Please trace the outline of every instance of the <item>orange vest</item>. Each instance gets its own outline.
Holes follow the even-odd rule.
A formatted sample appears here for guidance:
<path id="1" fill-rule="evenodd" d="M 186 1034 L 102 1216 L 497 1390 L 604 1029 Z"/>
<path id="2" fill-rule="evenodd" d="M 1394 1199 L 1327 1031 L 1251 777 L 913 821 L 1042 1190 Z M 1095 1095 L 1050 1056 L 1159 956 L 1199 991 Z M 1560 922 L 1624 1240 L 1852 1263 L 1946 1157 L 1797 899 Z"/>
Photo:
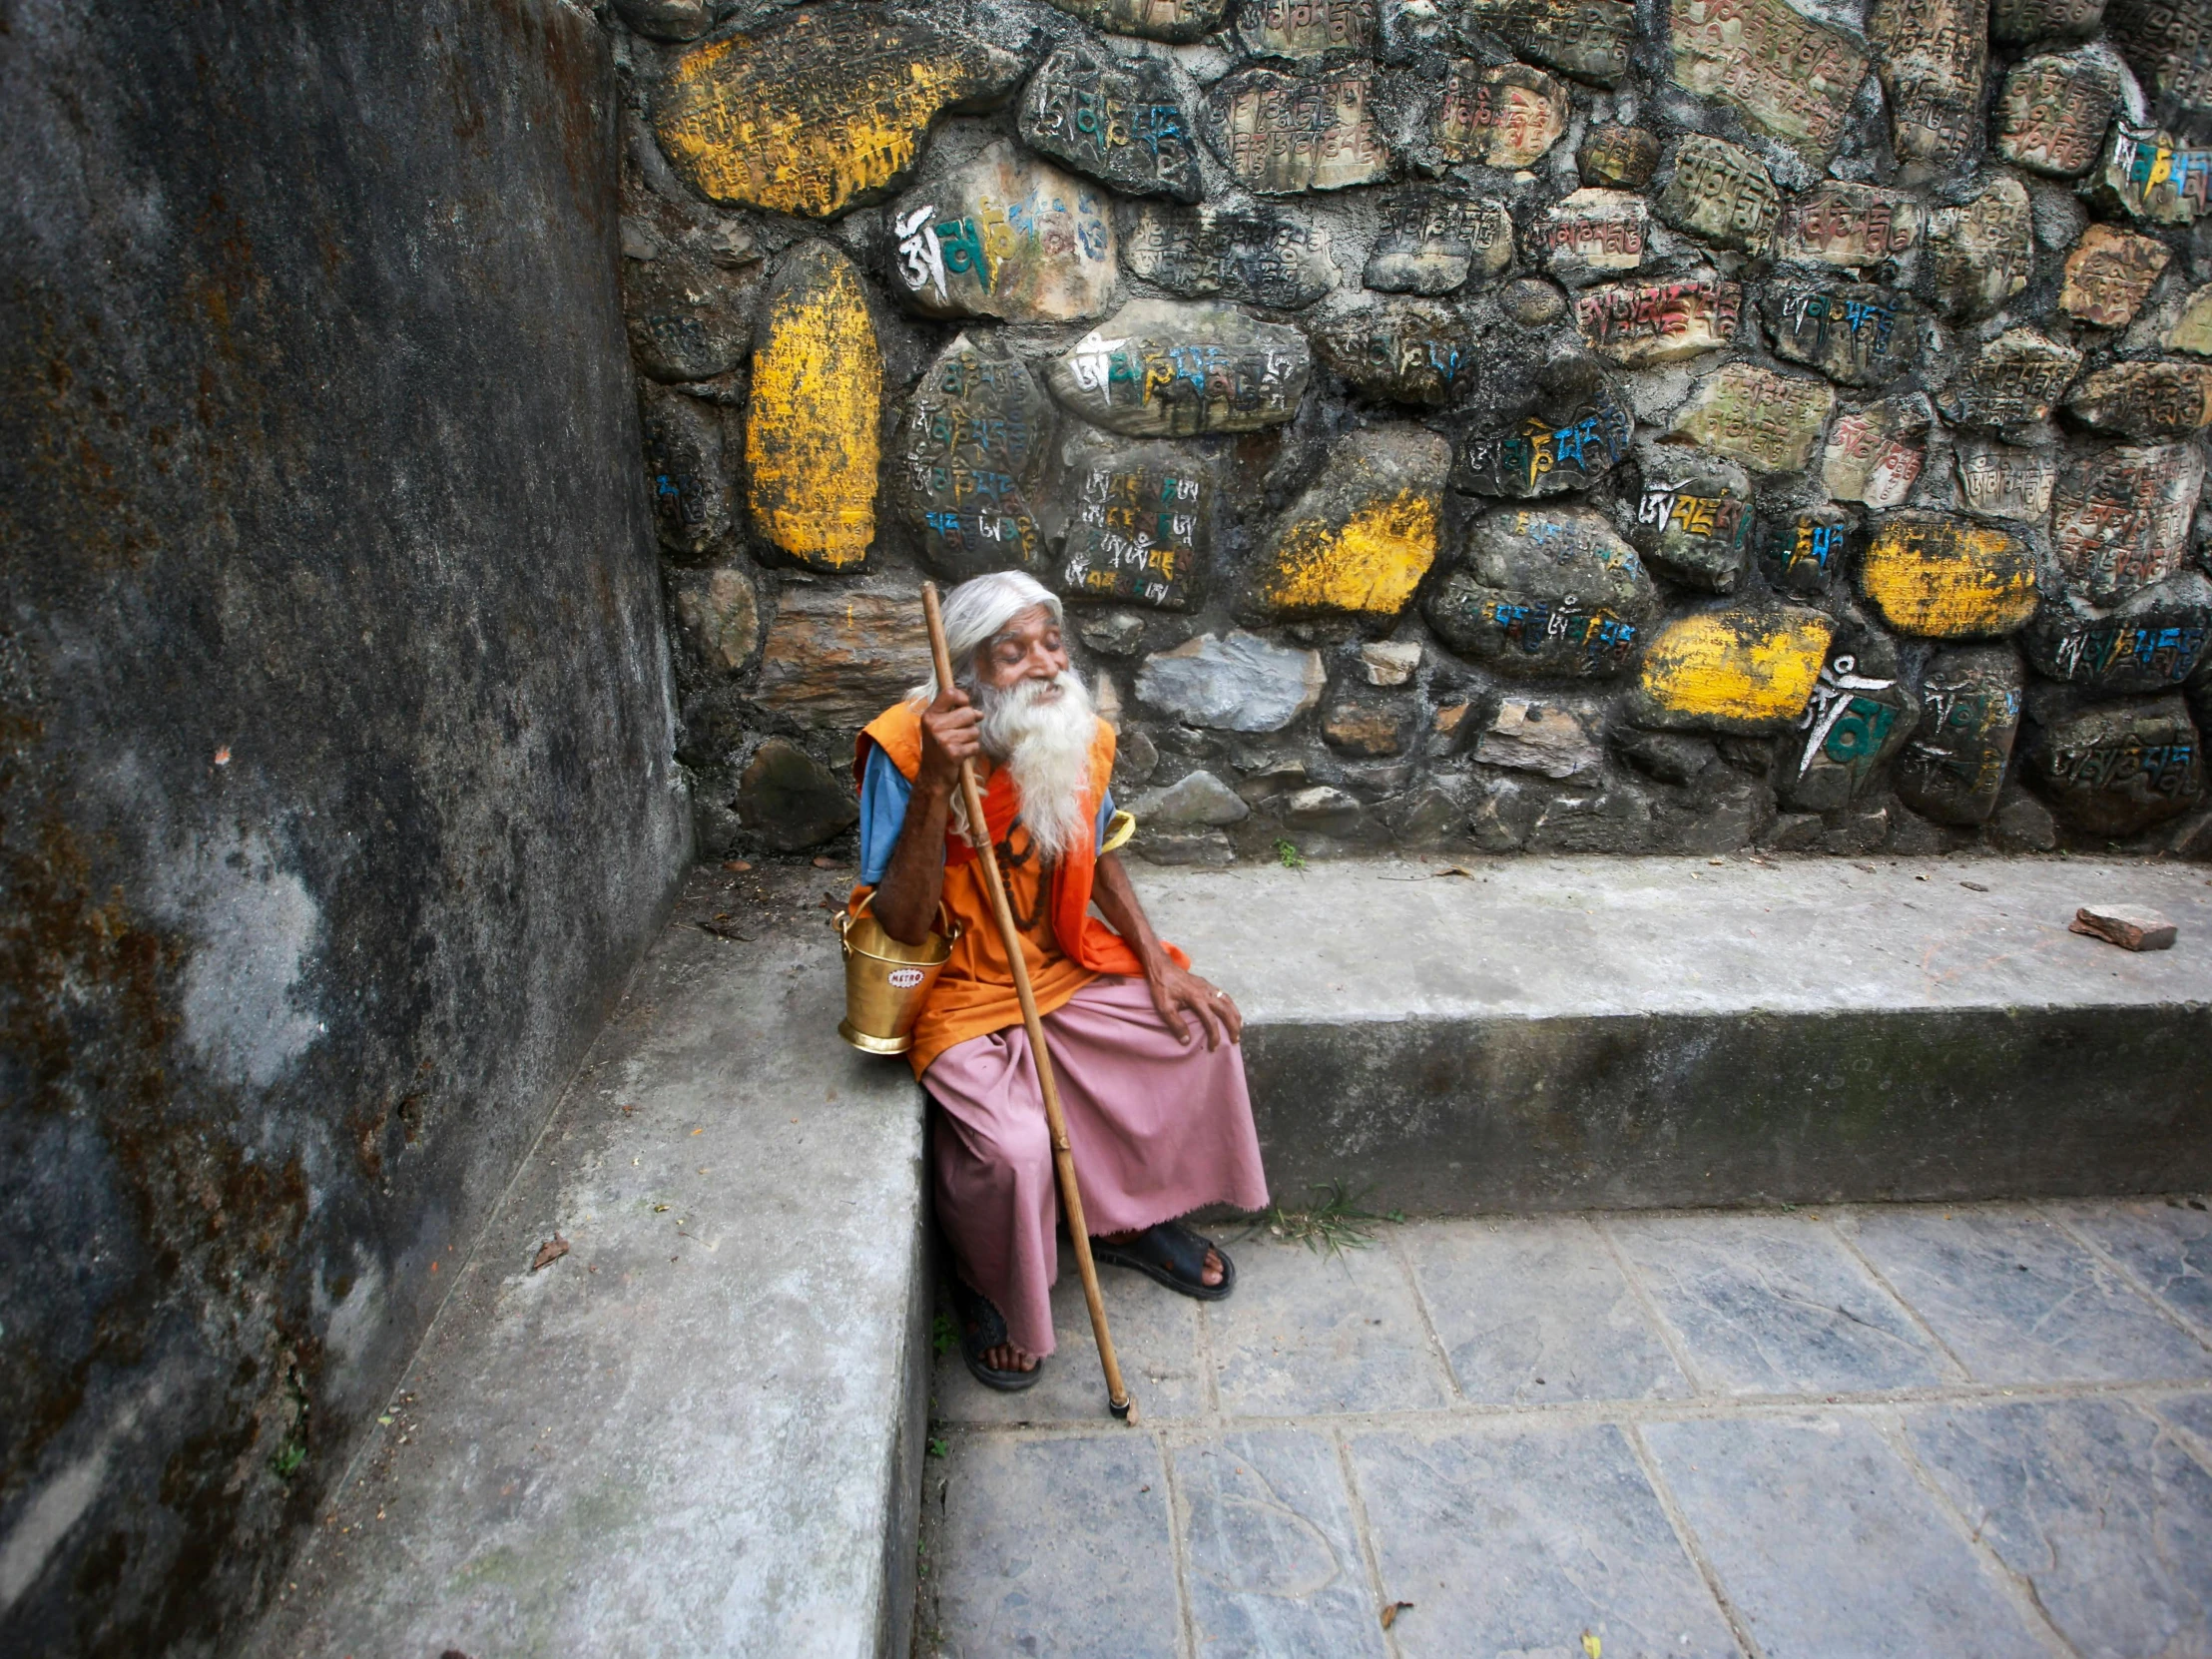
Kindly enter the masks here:
<path id="1" fill-rule="evenodd" d="M 1019 804 L 1011 773 L 979 761 L 985 820 L 1014 916 L 1038 1012 L 1048 1014 L 1097 974 L 1138 975 L 1142 967 L 1126 940 L 1090 911 L 1097 856 L 1094 839 L 1085 835 L 1048 869 L 1017 820 Z M 949 823 L 945 839 L 944 907 L 963 929 L 917 1020 L 907 1057 L 918 1078 L 939 1054 L 963 1041 L 1020 1023 L 1021 1013 L 1009 961 L 976 852 Z M 878 747 L 910 784 L 918 774 L 921 752 L 921 707 L 902 701 L 864 728 L 856 743 L 855 780 L 863 780 L 870 746 Z M 1084 794 L 1085 817 L 1094 820 L 1108 786 L 1115 754 L 1115 734 L 1100 720 L 1091 749 L 1091 777 Z M 856 885 L 847 903 L 854 910 L 870 888 Z M 1169 954 L 1186 967 L 1189 959 L 1171 944 Z"/>

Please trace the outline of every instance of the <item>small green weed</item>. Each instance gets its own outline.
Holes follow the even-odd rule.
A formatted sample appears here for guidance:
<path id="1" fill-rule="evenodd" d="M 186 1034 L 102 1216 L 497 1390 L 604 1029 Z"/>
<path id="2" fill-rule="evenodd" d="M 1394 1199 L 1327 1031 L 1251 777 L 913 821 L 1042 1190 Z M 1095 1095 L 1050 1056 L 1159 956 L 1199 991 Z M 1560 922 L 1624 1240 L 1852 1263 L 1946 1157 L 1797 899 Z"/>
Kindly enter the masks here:
<path id="1" fill-rule="evenodd" d="M 305 1445 L 297 1439 L 288 1439 L 279 1447 L 271 1460 L 271 1467 L 277 1478 L 287 1481 L 305 1459 L 307 1452 Z"/>
<path id="2" fill-rule="evenodd" d="M 944 1437 L 931 1436 L 926 1443 L 926 1455 L 934 1459 L 942 1459 L 947 1457 L 949 1453 L 948 1441 Z"/>
<path id="3" fill-rule="evenodd" d="M 1402 1211 L 1371 1212 L 1361 1206 L 1370 1188 L 1354 1193 L 1341 1181 L 1311 1186 L 1316 1201 L 1305 1209 L 1288 1210 L 1279 1204 L 1255 1216 L 1250 1231 L 1266 1230 L 1272 1237 L 1305 1244 L 1311 1251 L 1341 1254 L 1344 1250 L 1366 1248 L 1375 1240 L 1370 1223 L 1403 1223 Z"/>
<path id="4" fill-rule="evenodd" d="M 1306 868 L 1307 860 L 1294 843 L 1288 837 L 1277 837 L 1274 842 L 1274 850 L 1279 861 L 1285 868 L 1298 869 Z"/>
<path id="5" fill-rule="evenodd" d="M 940 1357 L 950 1352 L 957 1346 L 959 1339 L 957 1330 L 951 1319 L 941 1313 L 933 1317 L 931 1332 L 931 1341 L 934 1354 Z"/>

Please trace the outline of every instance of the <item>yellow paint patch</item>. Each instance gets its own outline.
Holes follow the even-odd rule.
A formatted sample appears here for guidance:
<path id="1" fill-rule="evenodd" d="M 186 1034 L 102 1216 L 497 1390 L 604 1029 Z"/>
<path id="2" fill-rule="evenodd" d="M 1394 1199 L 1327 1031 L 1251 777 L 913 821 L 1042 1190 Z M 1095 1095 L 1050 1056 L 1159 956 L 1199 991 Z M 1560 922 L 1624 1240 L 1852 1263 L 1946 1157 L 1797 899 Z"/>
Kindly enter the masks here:
<path id="1" fill-rule="evenodd" d="M 2038 601 L 2033 566 L 2026 548 L 2002 531 L 1939 517 L 1894 521 L 1881 530 L 1866 553 L 1862 571 L 1862 590 L 1891 625 L 1906 633 L 1938 639 L 1998 637 L 2013 632 L 2031 617 Z"/>
<path id="2" fill-rule="evenodd" d="M 1833 623 L 1823 614 L 1797 608 L 1776 611 L 1695 614 L 1664 625 L 1652 642 L 1642 665 L 1641 689 L 1647 699 L 1668 715 L 1725 726 L 1751 726 L 1796 718 L 1804 710 L 1818 680 L 1833 633 Z"/>
<path id="3" fill-rule="evenodd" d="M 860 563 L 873 537 L 882 367 L 859 276 L 846 260 L 823 248 L 800 250 L 769 307 L 754 360 L 747 437 L 750 503 L 758 530 L 779 549 L 817 568 L 839 570 Z"/>
<path id="4" fill-rule="evenodd" d="M 1433 495 L 1406 488 L 1390 501 L 1364 507 L 1339 528 L 1315 519 L 1293 525 L 1281 538 L 1273 569 L 1261 595 L 1264 604 L 1282 610 L 1325 610 L 1381 617 L 1395 616 L 1411 598 L 1437 555 L 1438 502 Z"/>

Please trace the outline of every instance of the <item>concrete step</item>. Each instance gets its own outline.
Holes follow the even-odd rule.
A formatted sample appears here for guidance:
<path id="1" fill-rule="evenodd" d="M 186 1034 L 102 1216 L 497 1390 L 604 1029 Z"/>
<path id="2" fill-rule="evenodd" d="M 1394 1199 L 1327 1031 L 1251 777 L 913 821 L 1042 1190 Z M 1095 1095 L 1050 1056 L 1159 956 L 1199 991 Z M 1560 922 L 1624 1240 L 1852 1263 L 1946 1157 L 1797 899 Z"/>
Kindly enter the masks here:
<path id="1" fill-rule="evenodd" d="M 2200 866 L 2083 858 L 1881 860 L 1737 856 L 1726 860 L 1585 858 L 1475 860 L 1461 876 L 1424 862 L 1142 871 L 1139 883 L 1163 936 L 1180 941 L 1248 1010 L 1247 1057 L 1272 1187 L 1293 1203 L 1316 1181 L 1372 1188 L 1371 1202 L 1430 1213 L 2148 1192 L 2212 1183 L 2212 882 Z M 2149 904 L 2180 924 L 2176 948 L 2138 955 L 2066 930 L 2078 906 L 2103 899 Z"/>

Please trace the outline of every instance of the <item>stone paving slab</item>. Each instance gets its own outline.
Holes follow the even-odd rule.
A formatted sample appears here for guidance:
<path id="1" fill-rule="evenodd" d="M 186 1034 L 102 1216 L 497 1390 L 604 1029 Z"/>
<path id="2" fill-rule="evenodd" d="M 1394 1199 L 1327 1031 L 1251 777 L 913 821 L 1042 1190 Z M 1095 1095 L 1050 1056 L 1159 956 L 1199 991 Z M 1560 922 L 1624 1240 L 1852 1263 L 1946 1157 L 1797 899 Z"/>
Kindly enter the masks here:
<path id="1" fill-rule="evenodd" d="M 2212 1333 L 2212 1212 L 2192 1208 L 2187 1203 L 2152 1200 L 2102 1205 L 2053 1205 L 2051 1212 L 2204 1336 Z"/>

